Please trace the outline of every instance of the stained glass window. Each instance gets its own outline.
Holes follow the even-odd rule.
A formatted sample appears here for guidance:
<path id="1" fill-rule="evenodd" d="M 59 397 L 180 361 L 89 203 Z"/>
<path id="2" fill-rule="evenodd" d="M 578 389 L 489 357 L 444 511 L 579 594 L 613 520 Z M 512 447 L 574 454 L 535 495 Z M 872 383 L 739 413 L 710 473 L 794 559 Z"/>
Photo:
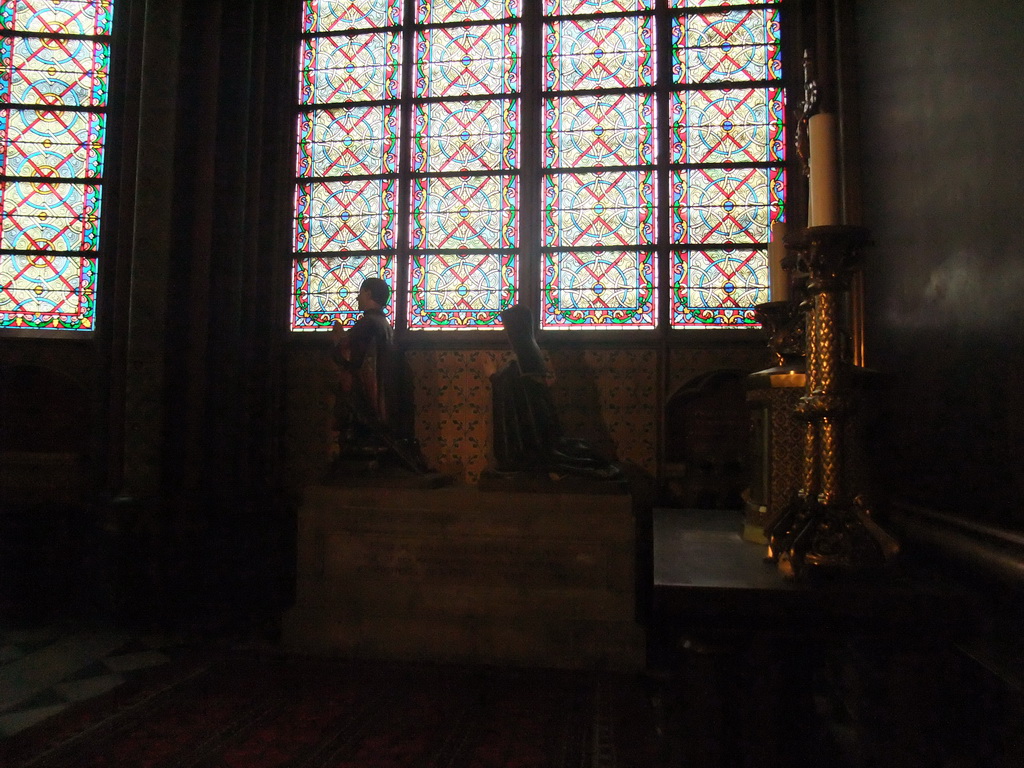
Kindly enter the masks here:
<path id="1" fill-rule="evenodd" d="M 3 145 L 3 165 L 0 169 L 0 199 L 2 223 L 0 238 L 0 328 L 90 331 L 96 326 L 97 255 L 99 247 L 107 99 L 113 0 L 4 0 L 0 5 L 0 139 Z"/>
<path id="2" fill-rule="evenodd" d="M 528 8 L 524 0 L 305 0 L 301 52 L 291 329 L 315 330 L 356 321 L 352 299 L 365 276 L 382 275 L 395 289 L 391 318 L 401 328 L 414 331 L 500 328 L 500 311 L 519 300 L 537 306 L 542 330 L 740 327 L 754 325 L 753 306 L 769 299 L 766 247 L 772 222 L 784 218 L 786 145 L 778 3 L 728 0 L 544 0 Z"/>
<path id="3" fill-rule="evenodd" d="M 428 330 L 500 327 L 499 313 L 515 302 L 518 288 L 519 248 L 521 35 L 518 0 L 433 0 L 412 3 L 416 22 L 403 27 L 405 5 L 399 0 L 306 0 L 302 52 L 293 279 L 292 330 L 310 330 L 354 322 L 359 315 L 352 301 L 363 278 L 377 274 L 389 282 L 397 299 L 387 311 L 410 328 Z M 406 47 L 413 52 L 406 71 L 402 66 Z"/>
<path id="4" fill-rule="evenodd" d="M 654 328 L 657 322 L 657 268 L 652 246 L 657 243 L 656 169 L 656 118 L 653 89 L 657 82 L 655 66 L 655 19 L 651 13 L 607 16 L 575 16 L 600 11 L 637 10 L 635 3 L 549 3 L 551 10 L 573 13 L 544 21 L 544 108 L 543 239 L 544 269 L 540 276 L 543 293 L 541 328 L 608 327 Z"/>
<path id="5" fill-rule="evenodd" d="M 781 55 L 777 7 L 753 8 L 715 1 L 715 10 L 682 13 L 672 18 L 672 91 L 670 95 L 670 163 L 671 324 L 675 327 L 721 327 L 755 325 L 753 305 L 770 300 L 766 246 L 772 223 L 784 217 L 785 179 L 784 91 L 781 86 Z M 676 5 L 698 8 L 712 3 L 687 0 Z"/>

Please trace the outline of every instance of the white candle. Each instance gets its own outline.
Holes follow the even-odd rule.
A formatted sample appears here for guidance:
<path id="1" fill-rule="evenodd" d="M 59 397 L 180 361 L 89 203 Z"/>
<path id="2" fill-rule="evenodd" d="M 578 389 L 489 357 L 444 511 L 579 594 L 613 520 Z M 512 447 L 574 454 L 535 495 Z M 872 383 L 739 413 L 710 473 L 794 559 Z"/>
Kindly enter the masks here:
<path id="1" fill-rule="evenodd" d="M 769 272 L 771 292 L 771 300 L 776 301 L 789 301 L 789 275 L 782 265 L 782 261 L 786 254 L 784 239 L 786 232 L 786 224 L 782 222 L 774 222 L 771 228 L 771 236 L 768 247 Z"/>
<path id="2" fill-rule="evenodd" d="M 809 207 L 808 216 L 809 226 L 823 226 L 839 224 L 838 201 L 837 128 L 835 115 L 828 113 L 820 113 L 810 117 L 808 131 L 810 156 L 809 161 Z"/>

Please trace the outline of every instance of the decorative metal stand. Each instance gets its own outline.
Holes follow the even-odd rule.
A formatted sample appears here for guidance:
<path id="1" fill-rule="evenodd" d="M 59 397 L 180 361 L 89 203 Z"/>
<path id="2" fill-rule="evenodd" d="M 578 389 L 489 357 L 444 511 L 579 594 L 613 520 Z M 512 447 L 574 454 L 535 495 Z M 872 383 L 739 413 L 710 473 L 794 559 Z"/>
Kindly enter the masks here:
<path id="1" fill-rule="evenodd" d="M 746 396 L 751 424 L 750 485 L 745 493 L 744 540 L 767 545 L 766 531 L 778 518 L 800 487 L 800 467 L 803 435 L 800 422 L 795 415 L 796 404 L 806 387 L 804 359 L 805 343 L 805 314 L 798 301 L 775 301 L 755 305 L 755 314 L 768 338 L 768 345 L 776 359 L 777 365 L 748 375 L 746 381 Z"/>
<path id="2" fill-rule="evenodd" d="M 777 365 L 784 367 L 793 365 L 803 360 L 805 352 L 805 322 L 804 311 L 797 301 L 774 301 L 755 305 L 755 316 L 768 336 L 769 347 L 777 358 Z"/>
<path id="3" fill-rule="evenodd" d="M 806 324 L 806 392 L 797 405 L 797 413 L 806 421 L 801 487 L 797 495 L 767 532 L 769 557 L 787 578 L 800 578 L 808 569 L 844 571 L 880 569 L 898 554 L 898 544 L 872 520 L 860 497 L 850 495 L 843 486 L 843 427 L 852 399 L 841 347 L 840 305 L 844 294 L 849 288 L 852 271 L 859 263 L 861 248 L 868 243 L 868 231 L 857 226 L 835 225 L 808 228 L 786 236 L 786 247 L 796 254 L 796 267 L 809 275 L 807 287 L 809 305 Z"/>

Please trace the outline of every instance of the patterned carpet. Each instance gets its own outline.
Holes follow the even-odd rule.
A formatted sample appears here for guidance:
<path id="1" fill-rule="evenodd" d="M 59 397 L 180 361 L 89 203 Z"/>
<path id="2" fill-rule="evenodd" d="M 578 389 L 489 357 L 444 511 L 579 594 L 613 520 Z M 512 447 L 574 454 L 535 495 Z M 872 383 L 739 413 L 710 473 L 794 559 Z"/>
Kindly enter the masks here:
<path id="1" fill-rule="evenodd" d="M 146 766 L 150 768 L 256 768 L 313 766 L 333 768 L 648 768 L 659 764 L 654 712 L 638 678 L 607 673 L 438 666 L 265 657 L 236 653 L 207 659 L 183 658 L 119 687 L 0 742 L 0 764 L 14 768 L 98 768 L 102 766 Z"/>

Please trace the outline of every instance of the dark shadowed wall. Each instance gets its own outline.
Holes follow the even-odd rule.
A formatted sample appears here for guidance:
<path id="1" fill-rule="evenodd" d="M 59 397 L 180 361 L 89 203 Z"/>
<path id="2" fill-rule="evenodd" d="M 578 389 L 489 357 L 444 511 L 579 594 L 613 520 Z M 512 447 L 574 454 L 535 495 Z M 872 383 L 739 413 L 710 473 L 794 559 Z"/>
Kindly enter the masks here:
<path id="1" fill-rule="evenodd" d="M 860 0 L 856 8 L 864 220 L 876 243 L 866 258 L 867 362 L 893 376 L 886 414 L 890 450 L 887 459 L 897 493 L 908 501 L 1002 525 L 1024 527 L 1024 475 L 1021 451 L 1024 446 L 1024 209 L 1024 4 L 1016 0 L 909 0 L 900 3 Z"/>

